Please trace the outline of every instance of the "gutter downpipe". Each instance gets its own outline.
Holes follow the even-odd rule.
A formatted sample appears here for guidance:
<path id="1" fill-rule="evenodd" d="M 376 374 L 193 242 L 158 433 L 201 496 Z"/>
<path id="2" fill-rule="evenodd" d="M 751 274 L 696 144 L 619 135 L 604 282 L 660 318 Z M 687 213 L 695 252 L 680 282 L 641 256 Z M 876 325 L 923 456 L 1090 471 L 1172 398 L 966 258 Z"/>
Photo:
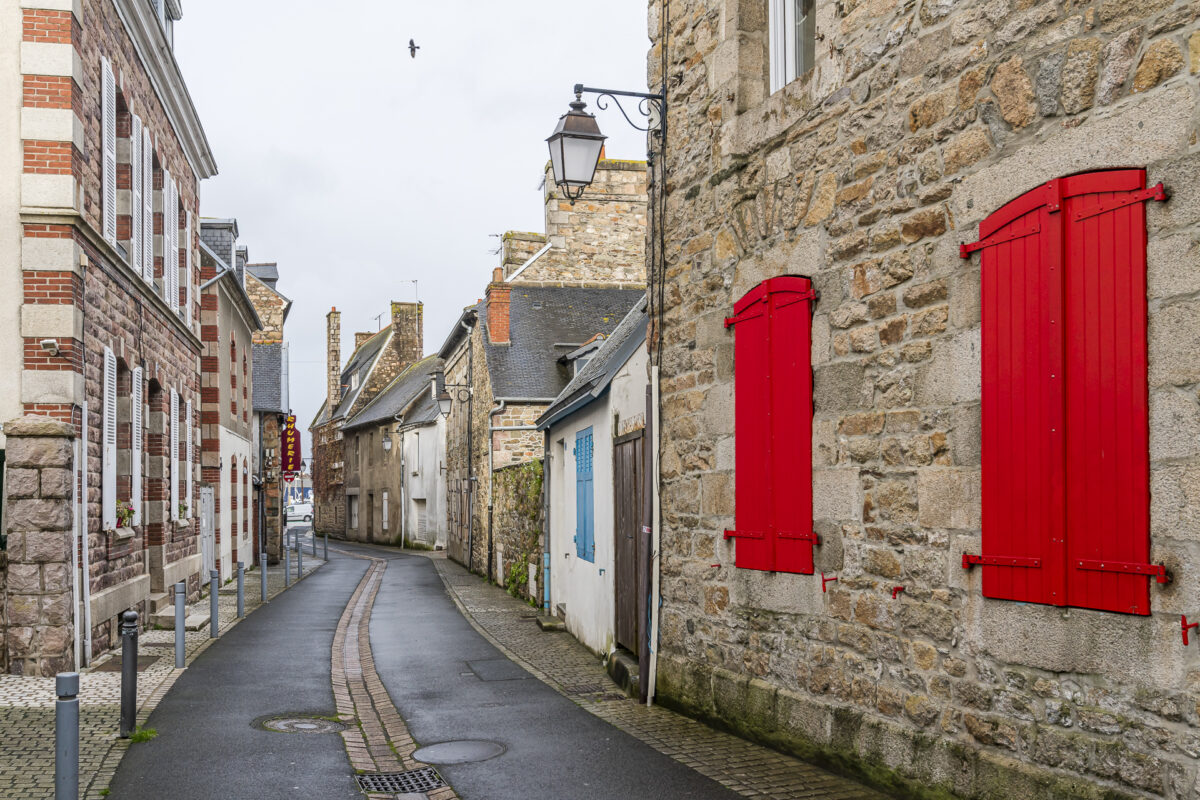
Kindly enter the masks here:
<path id="1" fill-rule="evenodd" d="M 264 427 L 265 417 L 265 412 L 260 412 L 258 416 L 259 420 L 258 451 L 258 485 L 254 487 L 258 495 L 258 515 L 258 555 L 266 554 L 266 559 L 269 563 L 269 556 L 266 552 L 265 513 L 265 490 L 264 461 L 265 457 L 264 440 L 265 431 Z M 268 564 L 260 562 L 260 569 L 266 570 Z M 315 521 L 315 505 L 314 507 L 314 523 Z M 281 541 L 281 555 L 282 553 L 282 539 Z"/>
<path id="2" fill-rule="evenodd" d="M 653 365 L 651 371 L 652 404 L 654 440 L 652 444 L 652 528 L 650 615 L 650 657 L 646 705 L 653 705 L 655 695 L 659 640 L 661 593 L 660 573 L 661 559 L 661 523 L 660 468 L 661 419 L 659 389 L 659 365 Z"/>
<path id="3" fill-rule="evenodd" d="M 77 512 L 79 505 L 79 486 L 76 474 L 80 464 L 81 439 L 77 437 L 73 442 L 72 499 L 73 518 L 71 552 L 71 581 L 73 612 L 72 616 L 73 634 L 73 662 L 74 668 L 79 669 L 81 653 L 81 643 L 79 621 L 79 599 L 80 593 L 79 566 L 79 542 L 80 518 Z"/>
<path id="4" fill-rule="evenodd" d="M 473 357 L 474 343 L 472 339 L 475 325 L 468 325 L 461 319 L 459 324 L 467 331 L 468 355 L 468 389 L 467 432 L 468 500 L 468 571 L 473 571 L 473 535 L 474 531 L 473 520 L 475 485 L 476 479 L 473 468 Z"/>
<path id="5" fill-rule="evenodd" d="M 542 592 L 543 596 L 543 605 L 546 615 L 550 614 L 550 516 L 551 480 L 550 459 L 551 442 L 549 426 L 543 433 L 543 566 Z"/>
<path id="6" fill-rule="evenodd" d="M 88 402 L 86 398 L 82 403 L 83 428 L 81 495 L 81 511 L 82 529 L 81 533 L 82 593 L 83 615 L 84 619 L 82 665 L 86 666 L 90 664 L 92 645 L 91 611 L 90 604 L 90 552 L 89 548 L 90 524 L 88 517 L 88 473 L 87 442 Z"/>

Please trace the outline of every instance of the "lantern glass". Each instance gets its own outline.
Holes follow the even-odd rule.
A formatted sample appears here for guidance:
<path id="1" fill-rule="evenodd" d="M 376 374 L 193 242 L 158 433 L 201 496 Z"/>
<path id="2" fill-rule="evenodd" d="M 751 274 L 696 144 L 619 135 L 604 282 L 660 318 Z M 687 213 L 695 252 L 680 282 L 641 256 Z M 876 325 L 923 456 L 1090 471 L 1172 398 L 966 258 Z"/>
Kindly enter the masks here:
<path id="1" fill-rule="evenodd" d="M 566 191 L 569 196 L 577 197 L 592 181 L 606 138 L 600 131 L 594 116 L 582 110 L 587 106 L 577 97 L 576 101 L 570 104 L 571 110 L 562 116 L 554 132 L 547 140 L 555 183 Z"/>
<path id="2" fill-rule="evenodd" d="M 392 447 L 392 443 L 391 438 L 389 432 L 385 429 L 382 435 L 382 446 L 385 453 L 390 451 Z"/>
<path id="3" fill-rule="evenodd" d="M 440 413 L 443 418 L 448 417 L 452 406 L 452 396 L 448 393 L 444 392 L 437 397 Z"/>

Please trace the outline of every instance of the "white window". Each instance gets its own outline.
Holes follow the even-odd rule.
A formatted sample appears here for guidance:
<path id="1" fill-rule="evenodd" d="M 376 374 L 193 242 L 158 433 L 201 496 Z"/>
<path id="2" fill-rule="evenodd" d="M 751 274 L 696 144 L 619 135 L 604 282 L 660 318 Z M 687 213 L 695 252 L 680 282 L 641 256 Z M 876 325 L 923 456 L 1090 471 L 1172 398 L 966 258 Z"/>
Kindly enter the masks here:
<path id="1" fill-rule="evenodd" d="M 136 267 L 147 284 L 153 285 L 154 277 L 154 221 L 153 217 L 154 193 L 153 144 L 148 126 L 143 126 L 141 152 L 142 166 L 140 175 L 142 179 L 141 201 L 143 205 L 140 218 L 142 226 L 140 249 L 134 261 Z"/>
<path id="2" fill-rule="evenodd" d="M 142 523 L 142 501 L 143 415 L 143 368 L 137 367 L 132 372 L 132 383 L 130 399 L 131 407 L 130 415 L 132 452 L 131 457 L 131 493 L 130 502 L 134 510 L 133 524 L 137 525 Z"/>
<path id="3" fill-rule="evenodd" d="M 142 200 L 143 180 L 142 176 L 143 162 L 142 154 L 143 138 L 142 122 L 138 116 L 132 114 L 129 143 L 130 183 L 131 188 L 130 199 L 130 228 L 128 262 L 135 272 L 141 274 L 142 269 L 141 252 L 142 218 L 143 204 Z"/>
<path id="4" fill-rule="evenodd" d="M 359 525 L 358 500 L 358 496 L 352 495 L 348 497 L 348 505 L 349 527 L 353 529 L 357 530 Z"/>
<path id="5" fill-rule="evenodd" d="M 412 476 L 418 476 L 420 472 L 421 455 L 420 436 L 420 431 L 414 431 L 414 452 L 412 470 Z"/>
<path id="6" fill-rule="evenodd" d="M 102 57 L 101 71 L 102 139 L 102 191 L 103 237 L 112 245 L 116 245 L 117 227 L 117 185 L 116 139 L 117 103 L 115 77 L 111 61 Z"/>
<path id="7" fill-rule="evenodd" d="M 382 497 L 381 530 L 386 533 L 389 525 L 389 504 L 388 491 L 382 491 Z"/>
<path id="8" fill-rule="evenodd" d="M 102 529 L 114 531 L 117 527 L 117 493 L 116 488 L 117 472 L 117 363 L 114 352 L 105 346 L 104 354 L 102 429 L 102 477 L 101 481 L 102 497 Z"/>
<path id="9" fill-rule="evenodd" d="M 185 250 L 184 263 L 184 279 L 185 291 L 184 320 L 190 325 L 192 318 L 192 243 L 193 239 L 192 220 L 191 210 L 185 210 L 185 236 L 183 245 Z"/>
<path id="10" fill-rule="evenodd" d="M 357 389 L 359 385 L 359 377 L 357 373 L 351 375 L 350 384 L 350 388 L 352 392 Z"/>
<path id="11" fill-rule="evenodd" d="M 170 449 L 170 519 L 179 520 L 179 471 L 178 467 L 179 457 L 179 412 L 180 408 L 178 392 L 173 388 L 171 392 L 169 445 Z"/>
<path id="12" fill-rule="evenodd" d="M 805 74 L 813 67 L 815 48 L 815 0 L 769 0 L 770 60 L 770 88 L 773 93 Z"/>
<path id="13" fill-rule="evenodd" d="M 163 296 L 172 311 L 179 312 L 179 236 L 178 191 L 169 171 L 164 168 L 162 198 L 163 214 Z"/>
<path id="14" fill-rule="evenodd" d="M 185 416 L 182 428 L 183 432 L 186 437 L 184 478 L 185 482 L 185 498 L 184 502 L 187 508 L 186 517 L 190 519 L 194 516 L 192 508 L 193 495 L 192 478 L 193 446 L 193 418 L 192 401 L 188 400 L 185 404 Z"/>

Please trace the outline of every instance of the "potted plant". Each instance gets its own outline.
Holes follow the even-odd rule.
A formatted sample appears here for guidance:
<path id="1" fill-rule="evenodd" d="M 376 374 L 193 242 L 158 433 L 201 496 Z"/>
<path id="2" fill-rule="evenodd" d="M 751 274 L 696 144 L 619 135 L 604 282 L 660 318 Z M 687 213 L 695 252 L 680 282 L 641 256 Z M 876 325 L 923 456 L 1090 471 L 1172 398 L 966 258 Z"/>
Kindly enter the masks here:
<path id="1" fill-rule="evenodd" d="M 127 501 L 117 501 L 116 513 L 118 524 L 118 528 L 126 528 L 131 527 L 135 512 L 134 508 L 131 502 Z"/>
<path id="2" fill-rule="evenodd" d="M 188 519 L 188 514 L 189 508 L 186 503 L 180 503 L 178 507 L 178 515 L 179 519 Z"/>

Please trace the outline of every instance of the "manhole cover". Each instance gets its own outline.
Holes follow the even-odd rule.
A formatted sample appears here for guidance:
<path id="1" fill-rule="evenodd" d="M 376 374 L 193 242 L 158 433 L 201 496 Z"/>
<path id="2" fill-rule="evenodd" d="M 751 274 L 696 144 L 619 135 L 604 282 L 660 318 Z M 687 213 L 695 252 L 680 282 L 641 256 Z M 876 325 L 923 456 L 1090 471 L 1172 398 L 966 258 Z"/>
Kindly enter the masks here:
<path id="1" fill-rule="evenodd" d="M 505 753 L 505 747 L 497 742 L 482 740 L 460 740 L 434 744 L 417 749 L 413 754 L 413 758 L 422 762 L 443 765 L 449 765 L 483 761 Z"/>
<path id="2" fill-rule="evenodd" d="M 403 772 L 385 773 L 369 773 L 356 776 L 361 789 L 365 792 L 398 793 L 424 793 L 443 787 L 446 783 L 432 766 Z"/>
<path id="3" fill-rule="evenodd" d="M 276 716 L 255 721 L 255 725 L 265 730 L 286 733 L 318 734 L 335 733 L 345 730 L 346 726 L 339 722 L 318 717 L 298 716 Z"/>

